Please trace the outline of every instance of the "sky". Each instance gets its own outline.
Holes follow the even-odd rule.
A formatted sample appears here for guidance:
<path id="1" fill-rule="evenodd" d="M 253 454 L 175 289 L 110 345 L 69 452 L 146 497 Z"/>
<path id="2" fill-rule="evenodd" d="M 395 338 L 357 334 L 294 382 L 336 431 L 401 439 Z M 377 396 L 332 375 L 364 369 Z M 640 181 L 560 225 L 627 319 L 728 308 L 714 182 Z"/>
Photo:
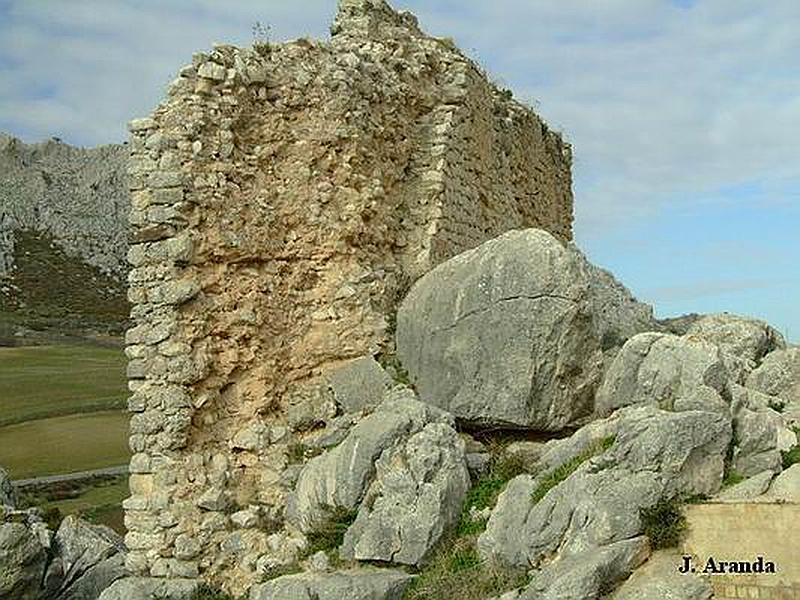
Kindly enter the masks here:
<path id="1" fill-rule="evenodd" d="M 800 3 L 795 0 L 492 0 L 393 0 L 394 7 L 413 11 L 429 34 L 449 37 L 519 99 L 530 105 L 574 147 L 575 240 L 592 261 L 610 270 L 641 299 L 654 305 L 658 316 L 726 311 L 764 318 L 793 341 L 800 342 L 800 72 Z M 126 121 L 150 113 L 181 66 L 190 62 L 193 52 L 209 49 L 214 41 L 250 45 L 256 21 L 269 26 L 272 42 L 307 36 L 327 38 L 336 0 L 0 0 L 0 129 L 32 143 L 55 135 L 69 143 L 86 146 L 124 141 Z"/>

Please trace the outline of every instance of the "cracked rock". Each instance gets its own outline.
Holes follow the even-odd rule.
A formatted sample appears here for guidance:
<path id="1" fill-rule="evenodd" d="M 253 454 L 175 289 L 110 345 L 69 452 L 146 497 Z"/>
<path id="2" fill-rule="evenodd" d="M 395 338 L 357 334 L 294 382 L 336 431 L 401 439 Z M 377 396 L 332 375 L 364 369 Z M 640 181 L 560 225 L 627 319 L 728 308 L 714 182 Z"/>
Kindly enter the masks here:
<path id="1" fill-rule="evenodd" d="M 464 443 L 453 428 L 443 423 L 431 423 L 410 437 L 403 445 L 384 451 L 377 463 L 377 475 L 360 507 L 356 520 L 346 532 L 340 554 L 344 559 L 371 560 L 410 565 L 420 565 L 443 535 L 458 519 L 470 482 L 465 460 Z"/>
<path id="2" fill-rule="evenodd" d="M 592 413 L 594 393 L 601 380 L 604 363 L 629 336 L 655 327 L 651 308 L 636 301 L 627 290 L 608 273 L 591 265 L 573 245 L 565 245 L 543 230 L 531 229 L 512 231 L 446 261 L 416 282 L 399 308 L 397 320 L 397 353 L 417 387 L 421 400 L 449 410 L 460 420 L 478 424 L 525 427 L 541 430 L 557 430 L 582 421 Z"/>

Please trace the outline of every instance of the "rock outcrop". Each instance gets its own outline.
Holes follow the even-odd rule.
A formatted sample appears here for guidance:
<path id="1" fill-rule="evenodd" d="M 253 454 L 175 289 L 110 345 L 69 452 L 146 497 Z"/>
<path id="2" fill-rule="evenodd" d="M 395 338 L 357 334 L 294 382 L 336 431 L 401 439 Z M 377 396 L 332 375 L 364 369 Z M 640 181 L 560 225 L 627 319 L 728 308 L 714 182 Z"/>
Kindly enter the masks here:
<path id="1" fill-rule="evenodd" d="M 30 145 L 8 135 L 0 134 L 0 170 L 3 174 L 0 184 L 0 281 L 14 270 L 14 243 L 16 231 L 47 232 L 57 245 L 70 255 L 123 282 L 126 274 L 127 231 L 126 222 L 129 201 L 126 170 L 128 150 L 124 145 L 114 144 L 90 149 L 76 148 L 55 140 Z"/>
<path id="2" fill-rule="evenodd" d="M 653 553 L 646 563 L 637 570 L 610 598 L 615 600 L 710 600 L 713 596 L 713 589 L 707 580 L 679 573 L 675 565 L 681 565 L 682 557 L 675 551 L 658 551 Z"/>
<path id="3" fill-rule="evenodd" d="M 383 401 L 374 412 L 354 426 L 340 444 L 319 456 L 311 459 L 304 467 L 299 476 L 293 493 L 289 498 L 286 512 L 289 522 L 305 532 L 311 531 L 328 517 L 331 509 L 353 510 L 359 506 L 376 473 L 376 466 L 385 451 L 390 450 L 409 436 L 421 431 L 429 424 L 440 424 L 449 428 L 453 425 L 452 417 L 443 411 L 418 401 L 410 388 L 398 387 L 387 393 Z"/>
<path id="4" fill-rule="evenodd" d="M 743 383 L 751 371 L 760 364 L 761 360 L 770 352 L 787 347 L 785 341 L 780 333 L 763 321 L 731 314 L 724 313 L 704 316 L 692 324 L 686 332 L 686 337 L 711 343 L 720 348 L 729 370 L 737 383 Z"/>
<path id="5" fill-rule="evenodd" d="M 625 288 L 605 272 L 591 265 L 573 246 L 565 245 L 543 230 L 512 231 L 445 262 L 417 281 L 399 308 L 397 320 L 397 352 L 424 401 L 442 407 L 466 423 L 522 427 L 553 432 L 586 419 L 593 412 L 595 392 L 603 376 L 604 352 L 621 344 L 632 335 L 655 327 L 650 308 L 635 301 Z"/>
<path id="6" fill-rule="evenodd" d="M 0 134 L 0 231 L 0 310 L 15 314 L 12 324 L 0 323 L 0 343 L 21 335 L 30 335 L 29 325 L 71 334 L 100 330 L 120 333 L 129 312 L 126 296 L 127 215 L 129 200 L 126 170 L 128 151 L 125 145 L 111 145 L 90 149 L 74 148 L 54 140 L 29 146 L 10 136 Z"/>
<path id="7" fill-rule="evenodd" d="M 4 520 L 0 525 L 0 598 L 16 598 L 24 600 L 39 600 L 43 596 L 41 588 L 47 566 L 50 543 L 50 536 L 44 524 L 33 516 L 24 515 L 13 521 Z"/>
<path id="8" fill-rule="evenodd" d="M 652 507 L 662 500 L 699 494 L 711 495 L 718 491 L 722 483 L 725 455 L 732 434 L 730 419 L 716 412 L 700 411 L 669 412 L 650 406 L 623 408 L 607 420 L 589 425 L 569 439 L 557 443 L 540 459 L 544 466 L 536 476 L 522 475 L 511 481 L 500 496 L 477 546 L 482 556 L 508 565 L 537 568 L 523 598 L 594 598 L 623 580 L 646 559 L 649 552 L 646 538 L 643 533 L 640 509 Z M 562 481 L 551 483 L 553 472 L 569 462 L 575 467 Z M 601 434 L 609 441 L 599 447 L 592 440 Z"/>
<path id="9" fill-rule="evenodd" d="M 404 444 L 382 454 L 376 465 L 376 477 L 367 492 L 354 522 L 345 534 L 341 554 L 343 558 L 365 561 L 379 561 L 418 566 L 424 562 L 430 552 L 446 533 L 452 530 L 458 520 L 466 494 L 470 486 L 470 478 L 465 460 L 464 443 L 450 425 L 442 423 L 432 423 L 410 436 Z"/>
<path id="10" fill-rule="evenodd" d="M 596 406 L 597 414 L 604 416 L 624 406 L 643 403 L 655 405 L 667 410 L 710 410 L 729 413 L 730 393 L 730 375 L 719 347 L 709 342 L 662 333 L 642 333 L 628 340 L 610 366 L 597 396 Z"/>
<path id="11" fill-rule="evenodd" d="M 122 538 L 108 527 L 91 524 L 74 516 L 67 516 L 62 522 L 54 537 L 52 552 L 54 557 L 48 568 L 48 578 L 60 582 L 53 598 L 57 600 L 94 600 L 115 581 L 128 575 L 123 564 L 126 550 Z"/>
<path id="12" fill-rule="evenodd" d="M 125 547 L 120 536 L 106 527 L 93 525 L 74 516 L 65 517 L 55 535 L 43 521 L 37 509 L 15 510 L 7 506 L 0 508 L 0 598 L 12 600 L 96 600 L 107 587 L 127 574 L 124 567 Z"/>
<path id="13" fill-rule="evenodd" d="M 800 347 L 791 347 L 784 349 L 776 350 L 765 357 L 760 365 L 747 378 L 745 385 L 749 388 L 773 397 L 773 401 L 793 423 L 800 423 Z"/>
<path id="14" fill-rule="evenodd" d="M 254 586 L 249 595 L 249 600 L 282 600 L 291 598 L 293 600 L 351 600 L 401 600 L 404 592 L 413 579 L 411 575 L 400 571 L 369 569 L 361 569 L 327 574 L 308 573 L 284 576 L 262 584 Z"/>

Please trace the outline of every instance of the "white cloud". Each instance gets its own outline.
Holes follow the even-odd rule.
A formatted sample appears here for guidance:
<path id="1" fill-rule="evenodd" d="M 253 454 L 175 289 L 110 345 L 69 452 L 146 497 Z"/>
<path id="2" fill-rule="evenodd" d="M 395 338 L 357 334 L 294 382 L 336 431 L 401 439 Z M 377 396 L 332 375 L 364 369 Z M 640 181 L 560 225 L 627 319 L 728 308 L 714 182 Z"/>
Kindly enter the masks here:
<path id="1" fill-rule="evenodd" d="M 675 200 L 676 194 L 712 194 L 718 189 L 752 181 L 772 181 L 796 177 L 800 160 L 800 96 L 795 61 L 800 52 L 800 4 L 790 0 L 756 3 L 739 0 L 703 0 L 687 11 L 663 0 L 497 0 L 490 2 L 396 0 L 397 7 L 415 10 L 424 28 L 436 34 L 449 35 L 488 64 L 489 70 L 524 99 L 537 101 L 538 110 L 574 144 L 577 222 L 580 237 L 590 238 L 610 225 L 655 214 Z M 277 40 L 307 33 L 324 36 L 335 9 L 334 0 L 289 1 L 147 0 L 81 0 L 41 2 L 11 1 L 0 32 L 0 124 L 34 137 L 56 135 L 85 144 L 123 139 L 125 121 L 153 109 L 176 70 L 196 52 L 219 40 L 248 43 L 254 21 L 270 22 Z M 42 81 L 54 86 L 51 97 L 33 98 Z"/>

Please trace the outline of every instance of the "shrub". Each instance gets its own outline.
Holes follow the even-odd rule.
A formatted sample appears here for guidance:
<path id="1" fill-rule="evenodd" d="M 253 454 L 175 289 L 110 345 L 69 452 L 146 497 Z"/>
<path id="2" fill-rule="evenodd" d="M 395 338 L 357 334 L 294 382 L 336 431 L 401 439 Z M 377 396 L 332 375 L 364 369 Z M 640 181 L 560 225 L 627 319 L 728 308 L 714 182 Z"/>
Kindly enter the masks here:
<path id="1" fill-rule="evenodd" d="M 527 578 L 524 570 L 508 569 L 480 559 L 475 548 L 475 536 L 470 536 L 442 542 L 430 561 L 411 585 L 404 596 L 405 600 L 439 600 L 443 598 L 457 598 L 461 600 L 484 600 L 488 597 L 497 596 L 506 591 L 525 585 Z"/>
<path id="2" fill-rule="evenodd" d="M 339 507 L 327 507 L 328 518 L 307 535 L 308 545 L 305 555 L 309 556 L 321 551 L 329 552 L 337 550 L 342 543 L 346 531 L 354 521 L 357 515 L 357 510 L 346 509 Z"/>
<path id="3" fill-rule="evenodd" d="M 776 412 L 781 413 L 785 411 L 786 404 L 783 400 L 776 398 L 768 401 L 768 407 Z"/>
<path id="4" fill-rule="evenodd" d="M 800 462 L 800 445 L 796 445 L 787 451 L 781 453 L 782 457 L 782 463 L 783 469 L 787 469 L 793 465 Z"/>
<path id="5" fill-rule="evenodd" d="M 298 464 L 303 463 L 306 459 L 315 457 L 322 453 L 323 449 L 309 446 L 300 442 L 291 442 L 287 448 L 287 459 L 290 464 Z"/>
<path id="6" fill-rule="evenodd" d="M 639 513 L 643 531 L 649 537 L 652 549 L 658 549 L 676 547 L 682 538 L 687 526 L 686 520 L 681 510 L 681 504 L 678 498 L 661 499 L 655 506 L 639 509 Z"/>
<path id="7" fill-rule="evenodd" d="M 473 507 L 478 510 L 494 506 L 499 495 L 510 480 L 526 471 L 523 459 L 518 456 L 505 456 L 501 455 L 494 458 L 491 463 L 488 472 L 479 478 L 477 482 L 471 487 L 466 496 L 457 529 L 457 534 L 461 536 L 476 534 L 482 532 L 485 528 L 485 520 L 473 520 L 470 516 L 470 512 Z"/>
<path id="8" fill-rule="evenodd" d="M 237 598 L 210 586 L 206 584 L 201 584 L 186 600 L 245 600 L 244 597 L 237 599 Z M 151 600 L 169 600 L 169 596 L 156 594 L 151 596 Z"/>
<path id="9" fill-rule="evenodd" d="M 722 483 L 723 488 L 729 487 L 737 484 L 743 481 L 746 478 L 733 468 L 729 468 L 725 471 Z"/>
<path id="10" fill-rule="evenodd" d="M 271 37 L 271 26 L 268 24 L 264 24 L 257 20 L 252 26 L 251 30 L 253 37 L 253 47 L 257 52 L 263 56 L 268 56 L 272 49 L 270 37 Z"/>

